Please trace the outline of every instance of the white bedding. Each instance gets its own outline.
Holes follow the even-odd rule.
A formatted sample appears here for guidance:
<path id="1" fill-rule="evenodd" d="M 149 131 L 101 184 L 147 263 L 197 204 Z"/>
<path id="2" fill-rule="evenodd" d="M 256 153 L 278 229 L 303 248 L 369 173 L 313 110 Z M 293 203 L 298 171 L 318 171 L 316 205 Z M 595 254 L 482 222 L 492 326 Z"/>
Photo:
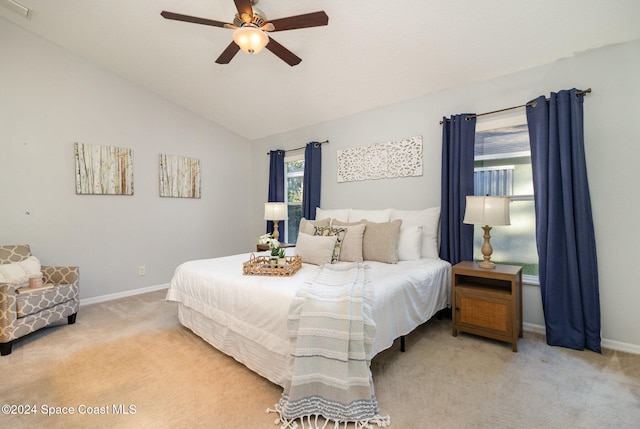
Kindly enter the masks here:
<path id="1" fill-rule="evenodd" d="M 292 277 L 252 276 L 242 274 L 242 263 L 249 259 L 250 253 L 224 257 L 182 263 L 175 271 L 166 298 L 179 303 L 179 321 L 212 345 L 271 381 L 282 386 L 291 374 L 289 355 L 289 340 L 287 334 L 287 318 L 290 304 L 297 288 L 317 266 L 306 264 Z M 365 262 L 371 266 L 371 278 L 375 286 L 373 317 L 376 324 L 376 332 L 371 358 L 381 351 L 391 346 L 395 339 L 408 333 L 450 304 L 450 263 L 441 260 L 424 258 L 416 261 L 401 261 L 396 264 Z"/>

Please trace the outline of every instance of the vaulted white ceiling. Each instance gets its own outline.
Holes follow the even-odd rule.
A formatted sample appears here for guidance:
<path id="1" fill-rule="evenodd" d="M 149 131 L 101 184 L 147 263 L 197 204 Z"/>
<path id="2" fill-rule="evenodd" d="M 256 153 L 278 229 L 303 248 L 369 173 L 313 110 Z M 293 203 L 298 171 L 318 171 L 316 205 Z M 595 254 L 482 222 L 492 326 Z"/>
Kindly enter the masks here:
<path id="1" fill-rule="evenodd" d="M 640 0 L 404 0 L 400 1 L 364 0 L 261 0 L 258 6 L 271 19 L 324 10 L 329 16 L 328 26 L 272 33 L 273 38 L 303 59 L 299 65 L 291 67 L 267 50 L 252 56 L 239 52 L 228 66 L 213 62 L 232 40 L 232 30 L 168 20 L 159 16 L 162 9 L 232 23 L 236 10 L 232 0 L 15 0 L 32 10 L 29 18 L 24 18 L 5 7 L 9 0 L 0 0 L 0 16 L 15 23 L 248 139 L 252 140 L 473 82 L 484 80 L 555 61 L 584 51 L 640 38 Z"/>

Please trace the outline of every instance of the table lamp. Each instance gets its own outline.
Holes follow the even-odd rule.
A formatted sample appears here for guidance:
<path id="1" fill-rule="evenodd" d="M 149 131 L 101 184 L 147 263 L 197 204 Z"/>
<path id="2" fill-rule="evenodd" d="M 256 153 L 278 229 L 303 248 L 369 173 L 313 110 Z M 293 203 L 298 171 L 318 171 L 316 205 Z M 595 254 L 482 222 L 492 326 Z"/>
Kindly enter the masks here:
<path id="1" fill-rule="evenodd" d="M 463 223 L 482 225 L 484 232 L 484 242 L 481 249 L 484 260 L 479 265 L 480 268 L 489 269 L 494 269 L 496 265 L 489 260 L 493 251 L 490 241 L 490 231 L 493 226 L 506 225 L 510 225 L 509 208 L 510 197 L 488 196 L 466 196 L 466 208 Z"/>
<path id="2" fill-rule="evenodd" d="M 279 231 L 278 227 L 279 221 L 288 220 L 288 205 L 283 202 L 266 202 L 264 209 L 264 219 L 268 221 L 273 221 L 274 227 L 273 238 L 277 240 L 279 239 Z"/>

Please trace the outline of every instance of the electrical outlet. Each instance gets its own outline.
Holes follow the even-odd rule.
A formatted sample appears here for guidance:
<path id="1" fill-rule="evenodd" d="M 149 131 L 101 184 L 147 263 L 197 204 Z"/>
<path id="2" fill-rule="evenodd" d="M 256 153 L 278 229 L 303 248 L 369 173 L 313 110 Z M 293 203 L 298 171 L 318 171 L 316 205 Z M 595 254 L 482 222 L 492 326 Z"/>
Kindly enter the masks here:
<path id="1" fill-rule="evenodd" d="M 146 274 L 146 270 L 145 266 L 139 266 L 139 274 L 140 276 L 144 276 Z"/>

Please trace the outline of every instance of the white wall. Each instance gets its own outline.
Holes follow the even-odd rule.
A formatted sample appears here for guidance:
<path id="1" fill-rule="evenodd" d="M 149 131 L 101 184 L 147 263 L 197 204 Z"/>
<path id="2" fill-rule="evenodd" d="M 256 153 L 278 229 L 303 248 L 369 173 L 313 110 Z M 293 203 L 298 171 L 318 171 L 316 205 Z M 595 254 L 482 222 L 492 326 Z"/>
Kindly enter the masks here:
<path id="1" fill-rule="evenodd" d="M 79 265 L 81 275 L 81 300 L 169 283 L 175 267 L 183 261 L 245 251 L 253 240 L 246 228 L 249 222 L 250 198 L 237 197 L 251 195 L 250 142 L 98 67 L 0 18 L 0 244 L 28 243 L 37 257 L 47 265 Z M 74 142 L 132 148 L 134 161 L 134 196 L 92 196 L 75 194 Z M 201 161 L 202 195 L 200 199 L 160 198 L 158 187 L 159 153 L 196 157 Z M 146 267 L 146 276 L 139 276 L 137 268 L 142 265 Z"/>
<path id="2" fill-rule="evenodd" d="M 585 142 L 599 260 L 603 345 L 640 352 L 640 313 L 637 309 L 640 298 L 640 288 L 629 273 L 638 261 L 640 233 L 634 224 L 640 212 L 638 194 L 640 155 L 640 122 L 637 118 L 637 102 L 640 98 L 640 40 L 579 54 L 548 65 L 460 88 L 454 88 L 427 96 L 256 141 L 253 148 L 254 176 L 254 237 L 263 232 L 264 225 L 260 218 L 261 205 L 267 196 L 268 150 L 294 148 L 314 140 L 331 140 L 323 149 L 323 170 L 321 207 L 383 208 L 392 207 L 412 209 L 439 205 L 440 191 L 441 129 L 438 121 L 444 116 L 460 113 L 489 111 L 526 103 L 540 95 L 573 87 L 594 90 L 585 99 Z M 336 153 L 338 149 L 383 142 L 422 134 L 424 149 L 424 176 L 417 178 L 403 178 L 347 183 L 336 183 Z M 527 285 L 524 292 L 524 321 L 531 324 L 543 325 L 539 288 Z M 486 126 L 486 121 L 497 123 L 523 113 L 512 112 L 478 118 L 478 127 Z"/>

